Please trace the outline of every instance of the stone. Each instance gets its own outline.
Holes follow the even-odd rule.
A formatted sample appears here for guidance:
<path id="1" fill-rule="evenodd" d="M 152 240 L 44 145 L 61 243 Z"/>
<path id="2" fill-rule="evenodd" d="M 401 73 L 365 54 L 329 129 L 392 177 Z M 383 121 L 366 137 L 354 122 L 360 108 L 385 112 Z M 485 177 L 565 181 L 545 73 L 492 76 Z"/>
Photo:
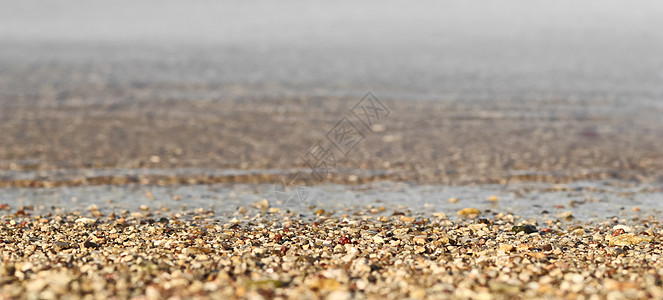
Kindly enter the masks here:
<path id="1" fill-rule="evenodd" d="M 634 229 L 632 227 L 620 224 L 618 225 L 613 226 L 613 230 L 618 230 L 620 229 L 624 231 L 622 232 L 629 233 L 633 233 L 634 231 Z"/>
<path id="2" fill-rule="evenodd" d="M 420 236 L 416 236 L 413 238 L 413 242 L 417 244 L 423 245 L 427 243 L 428 241 L 427 236 L 423 235 L 418 235 Z"/>
<path id="3" fill-rule="evenodd" d="M 96 219 L 86 218 L 80 218 L 75 220 L 76 223 L 91 224 L 95 223 L 96 221 Z"/>
<path id="4" fill-rule="evenodd" d="M 516 233 L 521 232 L 523 232 L 527 234 L 538 232 L 538 231 L 535 226 L 531 225 L 520 225 L 516 226 L 513 226 L 511 230 L 511 231 Z"/>
<path id="5" fill-rule="evenodd" d="M 462 216 L 476 215 L 480 215 L 481 213 L 481 211 L 475 208 L 464 208 L 466 209 L 462 209 L 457 212 L 457 215 Z"/>
<path id="6" fill-rule="evenodd" d="M 499 250 L 504 252 L 507 253 L 512 251 L 516 248 L 512 245 L 508 244 L 505 244 L 501 246 L 500 245 Z"/>
<path id="7" fill-rule="evenodd" d="M 266 199 L 262 199 L 262 200 L 255 202 L 252 206 L 262 211 L 263 212 L 267 212 L 270 206 L 268 200 Z"/>
<path id="8" fill-rule="evenodd" d="M 561 213 L 557 215 L 557 218 L 564 219 L 572 219 L 573 217 L 572 213 L 571 211 L 567 211 L 562 213 Z"/>
<path id="9" fill-rule="evenodd" d="M 611 235 L 606 235 L 605 238 L 609 243 L 610 246 L 621 246 L 636 245 L 643 242 L 650 242 L 652 239 L 652 237 L 646 236 L 642 236 L 630 233 L 627 233 L 615 236 Z"/>

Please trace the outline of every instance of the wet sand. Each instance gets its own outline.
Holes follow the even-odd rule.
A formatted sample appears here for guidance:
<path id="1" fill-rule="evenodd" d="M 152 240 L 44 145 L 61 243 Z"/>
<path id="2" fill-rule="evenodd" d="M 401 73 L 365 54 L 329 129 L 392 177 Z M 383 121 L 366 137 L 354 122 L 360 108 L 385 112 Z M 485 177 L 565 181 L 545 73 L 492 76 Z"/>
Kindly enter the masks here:
<path id="1" fill-rule="evenodd" d="M 210 93 L 223 88 L 211 86 L 178 86 L 149 85 L 138 88 L 129 86 L 90 88 L 66 91 L 68 100 L 91 96 L 130 99 L 97 103 L 52 100 L 44 96 L 29 97 L 13 95 L 3 96 L 0 136 L 4 146 L 0 149 L 1 186 L 42 186 L 137 183 L 164 184 L 236 182 L 276 182 L 283 173 L 308 168 L 302 159 L 310 148 L 322 139 L 362 96 L 352 97 L 247 98 L 232 101 L 196 99 L 159 100 L 148 96 L 165 88 Z M 393 112 L 380 123 L 377 132 L 364 131 L 365 138 L 344 157 L 338 153 L 336 166 L 329 168 L 328 183 L 346 183 L 387 180 L 443 184 L 494 183 L 529 180 L 565 183 L 573 180 L 614 178 L 647 182 L 663 180 L 663 122 L 658 121 L 662 110 L 653 102 L 633 103 L 626 99 L 620 101 L 592 100 L 455 100 L 421 101 L 391 98 L 376 91 L 379 99 Z M 96 174 L 94 170 L 137 169 L 142 168 L 174 170 L 160 175 L 128 176 L 121 171 Z M 206 175 L 219 169 L 226 170 L 247 170 L 242 174 Z M 144 101 L 133 97 L 146 94 Z M 260 170 L 277 170 L 275 175 Z M 358 180 L 348 180 L 353 174 Z"/>

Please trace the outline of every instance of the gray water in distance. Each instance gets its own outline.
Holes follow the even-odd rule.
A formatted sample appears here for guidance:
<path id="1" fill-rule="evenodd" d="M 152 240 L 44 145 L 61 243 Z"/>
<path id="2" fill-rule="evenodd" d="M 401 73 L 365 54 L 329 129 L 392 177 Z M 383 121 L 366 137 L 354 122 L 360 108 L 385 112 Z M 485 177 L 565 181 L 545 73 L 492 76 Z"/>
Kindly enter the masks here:
<path id="1" fill-rule="evenodd" d="M 536 101 L 542 96 L 624 99 L 660 109 L 663 81 L 663 4 L 657 1 L 632 3 L 617 1 L 552 1 L 526 0 L 493 2 L 443 1 L 260 1 L 61 1 L 0 1 L 0 68 L 0 85 L 3 93 L 27 91 L 34 86 L 10 75 L 13 69 L 28 65 L 67 64 L 83 68 L 96 65 L 108 66 L 107 73 L 74 80 L 58 74 L 43 74 L 43 81 L 83 85 L 87 81 L 136 82 L 211 82 L 238 87 L 236 92 L 229 88 L 219 95 L 192 95 L 199 98 L 223 99 L 233 92 L 248 94 L 280 93 L 300 95 L 361 95 L 370 89 L 387 98 L 430 100 L 459 99 L 494 101 Z"/>

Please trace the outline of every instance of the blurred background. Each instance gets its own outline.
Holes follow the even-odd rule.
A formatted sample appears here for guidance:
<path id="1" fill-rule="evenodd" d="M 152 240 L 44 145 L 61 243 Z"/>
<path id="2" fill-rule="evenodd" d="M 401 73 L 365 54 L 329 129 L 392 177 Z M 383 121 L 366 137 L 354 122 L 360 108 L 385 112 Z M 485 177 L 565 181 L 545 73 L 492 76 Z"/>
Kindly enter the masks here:
<path id="1" fill-rule="evenodd" d="M 616 178 L 646 182 L 663 182 L 663 125 L 660 118 L 663 108 L 663 5 L 657 2 L 583 1 L 524 1 L 479 2 L 455 1 L 270 1 L 0 1 L 0 179 L 2 186 L 45 186 L 139 182 L 165 184 L 220 182 L 272 182 L 281 174 L 305 167 L 300 158 L 369 90 L 393 112 L 376 133 L 371 133 L 330 173 L 329 182 L 353 183 L 384 179 L 424 183 L 503 183 L 513 181 L 568 181 L 580 179 Z"/>

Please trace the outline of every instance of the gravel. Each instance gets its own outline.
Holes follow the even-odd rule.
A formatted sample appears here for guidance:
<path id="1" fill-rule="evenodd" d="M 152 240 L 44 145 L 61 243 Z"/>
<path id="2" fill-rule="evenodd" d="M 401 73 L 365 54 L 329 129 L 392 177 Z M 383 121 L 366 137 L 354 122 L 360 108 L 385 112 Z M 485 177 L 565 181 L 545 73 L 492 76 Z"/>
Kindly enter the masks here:
<path id="1" fill-rule="evenodd" d="M 504 212 L 464 215 L 451 220 L 445 214 L 425 215 L 399 212 L 394 214 L 389 208 L 346 211 L 342 214 L 312 210 L 308 215 L 267 208 L 260 202 L 237 213 L 230 219 L 204 210 L 176 213 L 145 208 L 140 213 L 91 210 L 82 212 L 58 210 L 44 213 L 7 206 L 0 229 L 0 277 L 2 298 L 48 299 L 53 298 L 130 298 L 155 299 L 168 297 L 278 299 L 318 298 L 335 299 L 364 298 L 413 299 L 434 298 L 602 298 L 662 298 L 661 224 L 653 217 L 584 222 L 555 218 L 537 222 Z M 514 225 L 529 230 L 513 232 Z"/>

